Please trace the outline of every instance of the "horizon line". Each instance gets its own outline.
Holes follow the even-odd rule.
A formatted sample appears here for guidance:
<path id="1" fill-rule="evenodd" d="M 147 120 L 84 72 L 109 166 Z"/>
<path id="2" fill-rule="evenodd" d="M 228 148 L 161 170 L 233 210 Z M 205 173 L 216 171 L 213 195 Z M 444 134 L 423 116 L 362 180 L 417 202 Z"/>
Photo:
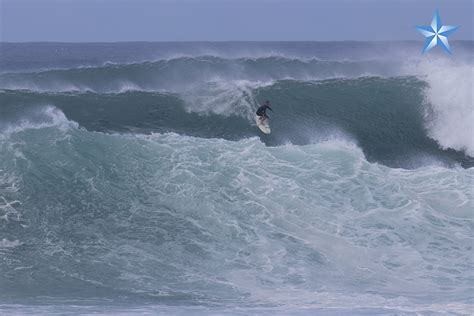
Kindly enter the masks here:
<path id="1" fill-rule="evenodd" d="M 362 43 L 385 43 L 408 42 L 419 42 L 419 40 L 407 39 L 401 39 L 399 40 L 155 40 L 139 40 L 135 41 L 131 40 L 117 41 L 4 41 L 0 40 L 0 44 L 33 44 L 37 43 L 40 44 L 44 43 L 59 44 L 82 44 L 107 43 L 111 44 L 116 43 L 305 43 L 309 42 L 322 43 L 341 43 L 345 42 Z M 450 40 L 450 42 L 474 42 L 474 39 L 457 39 L 455 40 Z"/>

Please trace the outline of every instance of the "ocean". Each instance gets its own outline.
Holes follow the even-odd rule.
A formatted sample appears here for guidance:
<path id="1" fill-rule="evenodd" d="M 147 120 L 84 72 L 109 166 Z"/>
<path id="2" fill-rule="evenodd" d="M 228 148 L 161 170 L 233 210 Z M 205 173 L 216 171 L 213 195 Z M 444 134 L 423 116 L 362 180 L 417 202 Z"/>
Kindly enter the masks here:
<path id="1" fill-rule="evenodd" d="M 167 314 L 180 315 L 292 315 L 466 315 L 474 313 L 474 97 L 474 41 L 454 41 L 452 57 L 437 48 L 422 56 L 422 42 L 168 42 L 94 43 L 0 43 L 0 314 L 89 315 Z M 269 113 L 272 133 L 264 136 L 255 125 L 254 112 L 267 99 L 274 110 Z"/>

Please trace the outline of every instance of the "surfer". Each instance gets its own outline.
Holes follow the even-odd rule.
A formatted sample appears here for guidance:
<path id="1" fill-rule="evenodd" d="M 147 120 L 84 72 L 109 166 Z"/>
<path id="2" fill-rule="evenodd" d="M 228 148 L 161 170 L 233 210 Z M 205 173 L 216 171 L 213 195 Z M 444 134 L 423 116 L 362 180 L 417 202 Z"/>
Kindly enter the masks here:
<path id="1" fill-rule="evenodd" d="M 259 107 L 256 112 L 256 115 L 260 117 L 260 121 L 263 123 L 265 120 L 269 118 L 267 114 L 266 115 L 266 110 L 268 109 L 272 111 L 273 111 L 270 106 L 270 101 L 268 100 L 266 100 L 264 104 Z"/>

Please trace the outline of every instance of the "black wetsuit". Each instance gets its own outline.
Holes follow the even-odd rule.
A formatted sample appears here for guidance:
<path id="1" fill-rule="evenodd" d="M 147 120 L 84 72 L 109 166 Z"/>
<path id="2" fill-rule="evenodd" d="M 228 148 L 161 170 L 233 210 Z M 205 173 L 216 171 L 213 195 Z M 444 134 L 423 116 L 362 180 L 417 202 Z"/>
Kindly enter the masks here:
<path id="1" fill-rule="evenodd" d="M 257 109 L 256 114 L 257 116 L 261 116 L 268 117 L 266 114 L 266 110 L 269 109 L 272 111 L 274 111 L 267 105 L 265 104 L 261 106 Z"/>

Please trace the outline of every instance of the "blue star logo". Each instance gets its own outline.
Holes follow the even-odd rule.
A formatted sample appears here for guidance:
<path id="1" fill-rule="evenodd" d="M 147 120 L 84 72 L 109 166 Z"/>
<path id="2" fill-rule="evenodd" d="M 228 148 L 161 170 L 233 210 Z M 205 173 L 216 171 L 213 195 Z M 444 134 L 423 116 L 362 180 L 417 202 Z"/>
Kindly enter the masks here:
<path id="1" fill-rule="evenodd" d="M 458 26 L 452 26 L 442 25 L 438 10 L 436 10 L 432 20 L 431 25 L 427 26 L 418 26 L 416 27 L 419 32 L 426 37 L 425 44 L 422 53 L 424 53 L 432 48 L 437 45 L 441 46 L 449 55 L 451 52 L 447 37 L 452 33 L 458 29 Z"/>

